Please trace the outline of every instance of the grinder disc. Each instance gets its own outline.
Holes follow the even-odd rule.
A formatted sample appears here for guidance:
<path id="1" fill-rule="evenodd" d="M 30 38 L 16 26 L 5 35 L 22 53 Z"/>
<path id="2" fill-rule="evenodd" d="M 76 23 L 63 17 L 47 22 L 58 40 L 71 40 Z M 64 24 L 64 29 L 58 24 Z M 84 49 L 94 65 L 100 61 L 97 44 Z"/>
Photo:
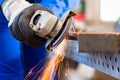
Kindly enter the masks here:
<path id="1" fill-rule="evenodd" d="M 74 15 L 76 15 L 72 12 L 70 11 L 64 15 L 61 19 L 62 23 L 61 22 L 62 25 L 60 26 L 62 26 L 60 30 L 57 35 L 53 38 L 49 44 L 48 43 L 47 49 L 50 51 L 57 47 L 62 41 L 68 32 L 68 31 L 70 28 L 72 22 L 72 18 L 70 18 Z"/>

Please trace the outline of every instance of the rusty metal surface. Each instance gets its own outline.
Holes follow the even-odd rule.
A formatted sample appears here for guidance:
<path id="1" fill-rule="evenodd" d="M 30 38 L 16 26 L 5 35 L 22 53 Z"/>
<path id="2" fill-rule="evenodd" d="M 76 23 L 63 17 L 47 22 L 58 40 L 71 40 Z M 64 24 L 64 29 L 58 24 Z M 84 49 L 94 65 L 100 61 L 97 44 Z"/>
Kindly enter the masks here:
<path id="1" fill-rule="evenodd" d="M 111 54 L 97 53 L 93 54 L 95 53 L 88 53 L 78 52 L 78 42 L 76 41 L 68 40 L 67 43 L 67 47 L 65 53 L 66 54 L 65 57 L 80 63 L 82 63 L 91 67 L 99 71 L 109 75 L 115 78 L 120 79 L 120 54 L 116 54 L 112 53 Z"/>
<path id="2" fill-rule="evenodd" d="M 69 33 L 69 35 L 68 39 L 73 40 L 78 40 L 79 44 L 79 52 L 85 52 L 100 53 L 117 53 L 119 52 L 120 42 L 120 33 L 108 32 L 80 32 L 78 33 Z"/>
<path id="3" fill-rule="evenodd" d="M 77 40 L 79 33 L 69 32 L 68 31 L 67 38 L 69 40 Z"/>

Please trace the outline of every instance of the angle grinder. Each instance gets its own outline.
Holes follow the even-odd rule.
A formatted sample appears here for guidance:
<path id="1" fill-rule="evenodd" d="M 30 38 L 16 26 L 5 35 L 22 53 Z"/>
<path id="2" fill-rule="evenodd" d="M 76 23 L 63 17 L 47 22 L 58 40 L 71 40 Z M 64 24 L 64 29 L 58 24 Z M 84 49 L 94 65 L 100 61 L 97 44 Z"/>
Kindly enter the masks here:
<path id="1" fill-rule="evenodd" d="M 34 30 L 36 35 L 41 37 L 47 39 L 46 48 L 46 49 L 50 51 L 57 47 L 62 41 L 67 34 L 68 31 L 72 22 L 72 16 L 76 15 L 71 11 L 68 11 L 60 18 L 59 19 L 54 15 L 46 11 L 37 10 L 32 17 L 29 24 L 32 29 L 33 30 Z"/>

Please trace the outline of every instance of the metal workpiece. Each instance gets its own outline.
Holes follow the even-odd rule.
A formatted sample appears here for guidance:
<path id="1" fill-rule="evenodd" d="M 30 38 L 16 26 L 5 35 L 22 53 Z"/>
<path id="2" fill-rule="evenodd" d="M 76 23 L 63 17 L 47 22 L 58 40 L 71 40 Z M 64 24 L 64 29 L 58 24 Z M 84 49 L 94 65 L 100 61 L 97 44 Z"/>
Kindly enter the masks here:
<path id="1" fill-rule="evenodd" d="M 79 41 L 67 40 L 67 45 L 65 53 L 65 57 L 75 61 L 79 63 L 82 63 L 95 69 L 96 70 L 97 70 L 103 73 L 108 74 L 108 75 L 113 77 L 119 80 L 120 78 L 120 54 L 110 53 L 111 54 L 99 53 L 88 53 L 78 52 L 79 49 L 78 42 Z"/>
<path id="2" fill-rule="evenodd" d="M 78 41 L 79 51 L 80 52 L 96 53 L 117 53 L 119 52 L 120 44 L 120 33 L 108 32 L 81 32 L 75 33 L 77 32 L 72 32 L 67 35 L 69 36 L 68 39 L 72 40 L 76 40 Z"/>
<path id="3" fill-rule="evenodd" d="M 70 32 L 72 33 L 68 33 L 68 38 L 69 40 L 67 41 L 67 45 L 65 53 L 65 57 L 80 63 L 84 64 L 93 68 L 94 68 L 94 69 L 113 77 L 119 80 L 120 78 L 120 57 L 119 50 L 120 46 L 119 48 L 120 42 L 120 33 L 108 32 L 76 32 L 78 33 L 74 32 Z"/>

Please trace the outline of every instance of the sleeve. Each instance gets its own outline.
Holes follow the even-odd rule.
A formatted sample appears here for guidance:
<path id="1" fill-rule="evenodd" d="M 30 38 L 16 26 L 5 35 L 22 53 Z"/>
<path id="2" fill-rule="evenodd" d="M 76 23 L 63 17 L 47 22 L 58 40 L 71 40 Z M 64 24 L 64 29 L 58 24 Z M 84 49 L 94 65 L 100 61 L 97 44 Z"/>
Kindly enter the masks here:
<path id="1" fill-rule="evenodd" d="M 5 0 L 0 0 L 0 9 L 1 11 L 1 6 L 4 1 Z"/>
<path id="2" fill-rule="evenodd" d="M 0 0 L 0 4 L 1 6 L 4 0 Z"/>
<path id="3" fill-rule="evenodd" d="M 40 4 L 43 6 L 48 8 L 52 10 L 57 17 L 61 17 L 67 10 L 72 10 L 78 3 L 79 5 L 79 1 L 81 0 L 74 0 L 76 1 L 72 0 L 42 0 Z"/>

